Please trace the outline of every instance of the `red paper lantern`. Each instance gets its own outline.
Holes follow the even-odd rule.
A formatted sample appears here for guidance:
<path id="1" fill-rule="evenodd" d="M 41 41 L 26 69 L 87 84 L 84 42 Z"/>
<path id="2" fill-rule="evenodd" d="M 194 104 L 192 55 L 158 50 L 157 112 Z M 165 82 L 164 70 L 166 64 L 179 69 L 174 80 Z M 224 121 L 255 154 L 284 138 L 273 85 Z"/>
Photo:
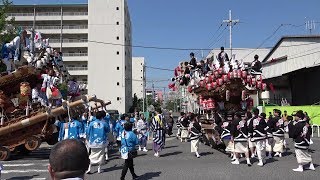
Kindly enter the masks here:
<path id="1" fill-rule="evenodd" d="M 216 79 L 219 78 L 219 74 L 217 70 L 216 72 L 215 70 L 214 75 Z"/>
<path id="2" fill-rule="evenodd" d="M 262 83 L 262 88 L 261 88 L 264 92 L 266 90 L 267 86 L 267 84 L 266 83 Z"/>
<path id="3" fill-rule="evenodd" d="M 246 78 L 247 76 L 247 71 L 242 71 L 242 78 Z"/>
<path id="4" fill-rule="evenodd" d="M 257 81 L 256 84 L 256 86 L 258 89 L 262 89 L 262 82 L 261 81 Z"/>
<path id="5" fill-rule="evenodd" d="M 210 84 L 212 82 L 214 77 L 211 75 L 209 75 L 208 77 L 209 79 Z"/>
<path id="6" fill-rule="evenodd" d="M 209 77 L 205 77 L 205 82 L 208 83 L 209 83 Z"/>
<path id="7" fill-rule="evenodd" d="M 237 70 L 234 70 L 233 73 L 234 78 L 238 78 L 238 75 Z"/>
<path id="8" fill-rule="evenodd" d="M 207 109 L 211 109 L 210 110 L 215 108 L 214 101 L 214 99 L 213 101 L 210 97 L 207 101 Z"/>
<path id="9" fill-rule="evenodd" d="M 207 108 L 207 100 L 205 98 L 202 103 L 202 106 L 205 111 Z"/>
<path id="10" fill-rule="evenodd" d="M 240 78 L 242 77 L 242 71 L 241 70 L 237 70 L 237 77 Z"/>
<path id="11" fill-rule="evenodd" d="M 212 82 L 211 84 L 213 89 L 215 89 L 217 87 L 217 83 L 216 82 Z"/>
<path id="12" fill-rule="evenodd" d="M 220 75 L 223 74 L 223 70 L 224 69 L 220 68 L 219 67 L 218 72 Z"/>
<path id="13" fill-rule="evenodd" d="M 260 76 L 257 76 L 257 80 L 262 81 L 263 77 L 262 79 L 262 75 L 258 75 Z"/>
<path id="14" fill-rule="evenodd" d="M 229 80 L 234 78 L 233 73 L 232 72 L 228 72 L 228 78 Z"/>
<path id="15" fill-rule="evenodd" d="M 200 80 L 199 85 L 201 87 L 203 87 L 204 83 L 204 81 L 202 80 Z"/>
<path id="16" fill-rule="evenodd" d="M 216 80 L 217 86 L 219 86 L 223 85 L 223 80 L 220 78 Z"/>
<path id="17" fill-rule="evenodd" d="M 247 83 L 251 84 L 251 75 L 247 75 L 246 80 Z"/>
<path id="18" fill-rule="evenodd" d="M 206 88 L 209 92 L 212 88 L 211 83 L 207 83 L 209 84 L 206 84 Z"/>
<path id="19" fill-rule="evenodd" d="M 228 81 L 228 75 L 223 75 L 223 81 L 226 82 Z"/>
<path id="20" fill-rule="evenodd" d="M 190 86 L 188 86 L 188 92 L 191 93 L 192 91 L 192 87 Z"/>
<path id="21" fill-rule="evenodd" d="M 256 85 L 256 80 L 257 79 L 253 78 L 251 80 L 251 85 L 254 85 L 252 86 Z"/>

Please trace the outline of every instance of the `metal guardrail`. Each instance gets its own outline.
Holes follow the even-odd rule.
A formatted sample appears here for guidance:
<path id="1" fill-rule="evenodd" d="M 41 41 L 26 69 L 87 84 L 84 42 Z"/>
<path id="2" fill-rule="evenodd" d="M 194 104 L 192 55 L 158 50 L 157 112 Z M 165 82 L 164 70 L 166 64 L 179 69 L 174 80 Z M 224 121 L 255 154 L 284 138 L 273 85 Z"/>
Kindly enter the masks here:
<path id="1" fill-rule="evenodd" d="M 88 39 L 63 39 L 63 41 L 61 42 L 65 43 L 83 43 L 88 42 Z M 52 43 L 60 43 L 60 41 L 61 43 L 60 39 L 49 39 L 49 42 Z"/>
<path id="2" fill-rule="evenodd" d="M 67 65 L 66 69 L 69 71 L 75 71 L 84 70 L 88 70 L 88 68 L 86 67 L 68 67 Z"/>
<path id="3" fill-rule="evenodd" d="M 48 25 L 44 26 L 35 26 L 35 29 L 40 30 L 48 30 L 55 29 L 60 30 L 61 28 L 61 26 L 59 25 Z M 63 25 L 62 28 L 65 29 L 88 29 L 88 25 Z M 31 29 L 33 27 L 31 26 L 23 26 L 27 29 Z"/>
<path id="4" fill-rule="evenodd" d="M 88 53 L 63 53 L 63 56 L 68 57 L 82 56 L 88 56 Z"/>
<path id="5" fill-rule="evenodd" d="M 88 14 L 88 12 L 63 12 L 63 16 L 87 16 Z M 36 16 L 61 16 L 61 13 L 59 12 L 40 12 L 36 13 Z M 34 16 L 34 13 L 7 13 L 8 16 Z"/>

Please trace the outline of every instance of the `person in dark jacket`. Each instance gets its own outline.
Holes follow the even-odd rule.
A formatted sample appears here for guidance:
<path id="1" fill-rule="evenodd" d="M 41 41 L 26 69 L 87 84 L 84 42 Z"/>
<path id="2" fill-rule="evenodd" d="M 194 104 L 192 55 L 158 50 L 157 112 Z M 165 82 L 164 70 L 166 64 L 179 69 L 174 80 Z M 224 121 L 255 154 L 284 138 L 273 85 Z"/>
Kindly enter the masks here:
<path id="1" fill-rule="evenodd" d="M 315 170 L 315 168 L 312 162 L 312 158 L 310 154 L 308 154 L 308 150 L 310 142 L 311 130 L 312 132 L 311 127 L 302 111 L 300 110 L 295 114 L 295 118 L 297 122 L 294 126 L 295 126 L 293 136 L 295 143 L 295 152 L 298 164 L 298 168 L 292 170 L 298 172 L 303 172 L 303 164 L 308 164 L 309 162 L 309 166 L 307 169 L 311 170 Z"/>
<path id="2" fill-rule="evenodd" d="M 262 65 L 260 61 L 259 62 L 259 57 L 260 56 L 256 55 L 254 56 L 254 60 L 251 65 L 251 74 L 253 75 L 257 75 L 262 73 Z"/>
<path id="3" fill-rule="evenodd" d="M 284 144 L 284 122 L 281 118 L 281 111 L 277 109 L 274 109 L 274 117 L 270 120 L 268 121 L 268 125 L 270 129 L 268 133 L 272 132 L 272 138 L 269 136 L 268 135 L 267 151 L 269 152 L 268 157 L 268 158 L 272 158 L 272 152 L 273 152 L 277 153 L 273 156 L 277 156 L 282 157 L 283 150 Z"/>
<path id="4" fill-rule="evenodd" d="M 252 121 L 250 122 L 249 127 L 249 133 L 251 136 L 251 140 L 255 145 L 259 162 L 257 165 L 259 166 L 263 166 L 265 162 L 264 163 L 265 153 L 265 146 L 267 135 L 267 131 L 269 127 L 268 128 L 267 124 L 265 120 L 266 119 L 266 115 L 265 113 L 261 113 L 258 117 L 259 111 L 260 110 L 256 109 L 254 111 L 254 117 Z"/>
<path id="5" fill-rule="evenodd" d="M 226 117 L 226 121 L 224 121 L 221 127 L 222 129 L 221 138 L 223 141 L 226 147 L 225 151 L 228 153 L 230 153 L 230 156 L 234 156 L 232 157 L 235 158 L 234 153 L 234 144 L 231 140 L 231 131 L 232 127 L 233 115 L 232 113 L 228 113 Z M 234 158 L 233 160 L 235 160 Z"/>
<path id="6" fill-rule="evenodd" d="M 189 129 L 190 133 L 191 147 L 191 153 L 195 153 L 196 157 L 199 158 L 200 158 L 200 154 L 198 152 L 199 143 L 201 135 L 202 135 L 201 130 L 202 129 L 200 124 L 199 123 L 195 114 L 191 114 L 190 118 L 191 120 L 190 126 Z"/>
<path id="7" fill-rule="evenodd" d="M 190 115 L 188 115 L 188 116 L 182 119 L 181 124 L 181 142 L 187 142 L 187 139 L 189 135 L 188 130 L 189 125 L 190 123 L 189 118 L 190 120 Z"/>
<path id="8" fill-rule="evenodd" d="M 191 61 L 190 59 L 189 65 L 190 65 L 192 70 L 196 68 L 197 66 L 197 62 L 195 56 L 193 52 L 191 52 L 190 55 Z"/>
<path id="9" fill-rule="evenodd" d="M 240 164 L 239 159 L 239 155 L 243 153 L 245 153 L 246 158 L 248 167 L 249 166 L 251 166 L 250 157 L 249 159 L 248 140 L 248 127 L 245 118 L 242 118 L 242 114 L 239 112 L 237 112 L 234 117 L 233 125 L 234 123 L 234 125 L 231 132 L 232 136 L 232 140 L 234 141 L 234 151 L 236 155 L 236 157 L 235 161 L 232 162 L 232 164 Z"/>
<path id="10" fill-rule="evenodd" d="M 259 110 L 257 109 L 253 109 L 253 115 L 254 115 L 252 118 L 252 114 L 251 112 L 247 112 L 246 111 L 245 116 L 247 123 L 248 129 L 251 122 L 252 121 L 256 118 L 258 118 L 259 112 Z M 251 158 L 254 158 L 256 154 L 256 150 L 255 145 L 253 141 L 251 141 L 251 134 L 249 131 L 248 144 L 251 154 Z M 255 110 L 256 111 L 258 110 L 257 114 L 255 114 Z"/>

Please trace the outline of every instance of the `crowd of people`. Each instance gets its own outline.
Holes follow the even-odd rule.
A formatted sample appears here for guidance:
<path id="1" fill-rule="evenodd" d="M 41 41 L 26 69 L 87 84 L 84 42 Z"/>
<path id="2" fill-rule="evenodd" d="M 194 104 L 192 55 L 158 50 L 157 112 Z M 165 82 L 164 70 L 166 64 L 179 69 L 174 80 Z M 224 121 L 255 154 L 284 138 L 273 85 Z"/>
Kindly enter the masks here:
<path id="1" fill-rule="evenodd" d="M 83 143 L 85 146 L 89 162 L 85 172 L 90 174 L 94 165 L 98 166 L 97 170 L 98 174 L 102 172 L 101 166 L 108 160 L 108 149 L 113 148 L 116 144 L 120 157 L 124 160 L 123 169 L 121 175 L 121 179 L 124 179 L 129 169 L 134 180 L 139 177 L 135 174 L 133 163 L 133 159 L 137 156 L 137 151 L 142 151 L 147 152 L 147 142 L 150 130 L 153 135 L 153 148 L 155 157 L 160 157 L 160 153 L 165 145 L 165 137 L 168 127 L 166 122 L 161 114 L 161 109 L 156 109 L 149 123 L 145 119 L 144 114 L 140 114 L 136 113 L 135 115 L 122 114 L 119 120 L 116 120 L 109 115 L 105 110 L 97 111 L 93 111 L 89 108 L 88 112 L 82 114 L 82 116 L 76 113 L 70 118 L 67 114 L 57 117 L 55 124 L 59 131 L 58 139 L 61 143 L 67 140 L 76 140 Z M 63 170 L 57 170 L 52 167 L 49 171 L 52 176 L 60 177 L 64 175 Z M 51 150 L 54 151 L 55 147 Z M 64 178 L 68 178 L 66 175 Z"/>
<path id="2" fill-rule="evenodd" d="M 272 114 L 267 118 L 265 113 L 259 113 L 259 109 L 253 109 L 253 112 L 228 112 L 222 120 L 223 121 L 216 121 L 215 126 L 216 134 L 217 132 L 221 138 L 209 137 L 204 138 L 215 138 L 215 143 L 224 145 L 224 150 L 232 159 L 232 164 L 240 164 L 240 158 L 245 157 L 247 165 L 251 167 L 251 158 L 258 158 L 258 166 L 262 166 L 266 163 L 266 159 L 270 159 L 276 156 L 281 157 L 283 156 L 287 149 L 288 143 L 285 138 L 285 137 L 293 139 L 295 149 L 294 153 L 297 159 L 298 167 L 292 171 L 303 172 L 303 164 L 309 164 L 308 169 L 311 170 L 315 170 L 311 156 L 308 151 L 309 146 L 311 141 L 310 137 L 311 133 L 310 119 L 306 113 L 300 110 L 291 116 L 289 116 L 285 110 L 283 115 L 281 115 L 281 111 L 275 108 Z M 192 113 L 187 114 L 182 113 L 177 122 L 178 132 L 176 137 L 181 139 L 181 142 L 185 142 L 189 138 L 191 142 L 191 150 L 197 157 L 201 157 L 198 151 L 199 141 L 203 136 L 201 129 L 201 123 L 199 123 L 199 117 Z"/>

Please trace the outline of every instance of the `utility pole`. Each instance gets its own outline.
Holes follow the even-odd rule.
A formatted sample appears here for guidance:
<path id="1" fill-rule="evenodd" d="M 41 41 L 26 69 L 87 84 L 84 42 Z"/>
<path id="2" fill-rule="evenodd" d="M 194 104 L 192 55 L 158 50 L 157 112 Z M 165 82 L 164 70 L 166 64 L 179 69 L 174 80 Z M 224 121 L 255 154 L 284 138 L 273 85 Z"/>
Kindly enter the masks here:
<path id="1" fill-rule="evenodd" d="M 147 112 L 145 110 L 145 101 L 147 101 L 146 98 L 146 74 L 145 69 L 146 71 L 145 64 L 143 64 L 143 112 Z"/>
<path id="2" fill-rule="evenodd" d="M 229 19 L 227 20 L 223 20 L 223 23 L 227 23 L 229 27 L 229 31 L 230 35 L 229 35 L 230 37 L 229 38 L 230 48 L 231 58 L 233 57 L 232 50 L 232 26 L 239 22 L 239 19 L 233 20 L 232 19 L 232 14 L 230 9 L 229 12 Z"/>
<path id="3" fill-rule="evenodd" d="M 153 102 L 155 102 L 155 94 L 154 85 L 154 81 L 152 81 L 152 94 Z"/>
<path id="4" fill-rule="evenodd" d="M 309 30 L 310 34 L 312 34 L 312 30 L 315 30 L 316 26 L 315 28 L 315 21 L 313 20 L 309 21 L 306 21 L 306 29 Z"/>
<path id="5" fill-rule="evenodd" d="M 60 29 L 60 52 L 62 52 L 62 40 L 63 26 L 63 8 L 62 7 L 63 3 L 61 3 L 61 14 Z"/>

